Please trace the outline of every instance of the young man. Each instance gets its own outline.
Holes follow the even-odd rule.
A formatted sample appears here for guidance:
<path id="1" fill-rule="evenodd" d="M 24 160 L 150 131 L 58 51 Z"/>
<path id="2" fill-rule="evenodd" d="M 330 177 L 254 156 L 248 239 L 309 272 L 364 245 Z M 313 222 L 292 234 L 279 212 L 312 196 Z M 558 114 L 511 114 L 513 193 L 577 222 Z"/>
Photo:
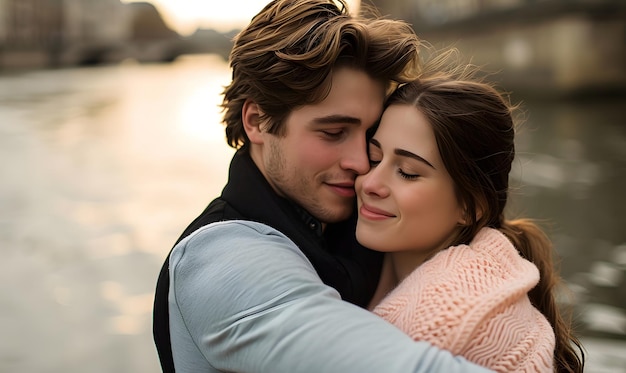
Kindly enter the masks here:
<path id="1" fill-rule="evenodd" d="M 226 133 L 229 144 L 238 149 L 230 165 L 229 180 L 222 193 L 184 232 L 162 269 L 157 286 L 154 313 L 154 335 L 164 372 L 341 372 L 484 371 L 425 343 L 414 343 L 406 335 L 364 309 L 373 294 L 380 274 L 381 256 L 356 244 L 353 214 L 355 176 L 369 171 L 365 136 L 382 114 L 383 102 L 392 82 L 405 82 L 417 63 L 418 39 L 406 23 L 349 16 L 344 4 L 327 0 L 276 0 L 265 7 L 237 37 L 230 59 L 234 77 L 224 96 Z"/>

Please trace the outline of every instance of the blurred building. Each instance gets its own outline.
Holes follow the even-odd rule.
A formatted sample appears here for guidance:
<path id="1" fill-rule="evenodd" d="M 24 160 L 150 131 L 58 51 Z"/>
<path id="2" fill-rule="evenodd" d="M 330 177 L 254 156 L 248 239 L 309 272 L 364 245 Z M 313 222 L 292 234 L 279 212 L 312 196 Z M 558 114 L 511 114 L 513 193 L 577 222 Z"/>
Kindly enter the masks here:
<path id="1" fill-rule="evenodd" d="M 505 87 L 521 91 L 528 90 L 534 93 L 562 95 L 621 92 L 626 91 L 626 1 L 621 0 L 407 0 L 371 0 L 384 15 L 409 21 L 420 37 L 439 48 L 453 46 L 459 49 L 467 59 L 491 72 Z"/>
<path id="2" fill-rule="evenodd" d="M 33 0 L 0 0 L 0 55 L 3 59 L 2 65 L 23 63 L 27 65 L 37 65 L 47 62 L 47 52 L 53 50 L 59 45 L 62 32 L 63 16 L 62 0 L 41 1 Z"/>
<path id="3" fill-rule="evenodd" d="M 171 40 L 178 40 L 178 34 L 166 26 L 157 10 L 152 4 L 144 3 L 123 4 L 120 0 L 0 0 L 0 68 L 25 68 L 115 62 L 128 58 L 135 58 L 139 60 L 157 60 L 171 58 L 169 52 Z"/>
<path id="4" fill-rule="evenodd" d="M 132 13 L 127 7 L 118 0 L 56 0 L 61 3 L 64 19 L 62 32 L 64 50 L 62 64 L 86 63 L 102 60 L 117 60 L 122 57 L 121 47 L 132 37 L 131 21 Z"/>
<path id="5" fill-rule="evenodd" d="M 4 45 L 6 41 L 6 34 L 8 30 L 7 24 L 8 20 L 8 11 L 6 8 L 7 2 L 4 0 L 0 0 L 0 46 Z"/>
<path id="6" fill-rule="evenodd" d="M 170 61 L 174 59 L 182 53 L 181 46 L 181 38 L 178 33 L 169 28 L 154 5 L 146 2 L 133 2 L 126 5 L 131 14 L 130 27 L 130 33 L 127 45 L 127 54 L 138 61 Z"/>

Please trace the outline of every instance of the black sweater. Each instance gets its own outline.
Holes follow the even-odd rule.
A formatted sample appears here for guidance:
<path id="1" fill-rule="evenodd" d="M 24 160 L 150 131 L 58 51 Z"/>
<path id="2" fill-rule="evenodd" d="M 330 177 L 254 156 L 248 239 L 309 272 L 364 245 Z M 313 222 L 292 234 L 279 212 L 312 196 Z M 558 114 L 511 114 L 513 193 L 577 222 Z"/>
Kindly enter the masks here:
<path id="1" fill-rule="evenodd" d="M 363 307 L 367 305 L 377 285 L 380 274 L 382 254 L 364 248 L 356 242 L 355 231 L 356 216 L 340 224 L 329 224 L 322 233 L 321 223 L 297 205 L 276 194 L 254 163 L 248 153 L 240 150 L 235 153 L 230 165 L 228 183 L 222 191 L 222 195 L 211 202 L 207 207 L 184 231 L 177 243 L 201 227 L 214 222 L 228 220 L 247 220 L 263 223 L 276 229 L 291 239 L 307 257 L 324 283 L 336 289 L 345 300 Z M 166 259 L 160 272 L 156 289 L 153 314 L 153 332 L 163 372 L 174 372 L 169 329 L 168 295 L 169 291 L 169 259 Z"/>

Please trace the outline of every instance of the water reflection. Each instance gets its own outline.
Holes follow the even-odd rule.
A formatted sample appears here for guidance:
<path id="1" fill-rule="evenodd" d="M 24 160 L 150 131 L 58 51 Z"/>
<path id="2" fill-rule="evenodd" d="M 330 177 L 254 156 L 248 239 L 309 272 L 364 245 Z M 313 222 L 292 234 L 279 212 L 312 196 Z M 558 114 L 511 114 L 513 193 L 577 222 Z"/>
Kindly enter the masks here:
<path id="1" fill-rule="evenodd" d="M 183 60 L 172 65 L 136 65 L 34 72 L 0 77 L 0 209 L 0 243 L 5 257 L 0 266 L 2 313 L 0 319 L 4 337 L 0 341 L 0 371 L 69 372 L 158 371 L 158 364 L 150 335 L 151 307 L 156 273 L 167 251 L 187 222 L 199 212 L 205 202 L 221 190 L 232 151 L 225 144 L 218 106 L 220 93 L 229 76 L 226 65 L 217 57 Z M 33 358 L 32 350 L 41 351 Z M 18 291 L 11 285 L 20 284 Z"/>
<path id="2" fill-rule="evenodd" d="M 68 372 L 159 371 L 151 336 L 151 305 L 156 274 L 166 253 L 183 228 L 223 186 L 232 150 L 226 145 L 220 119 L 220 94 L 229 77 L 228 67 L 218 56 L 187 57 L 169 65 L 135 65 L 42 71 L 0 77 L 0 224 L 0 243 L 4 258 L 0 265 L 0 327 L 5 337 L 0 340 L 0 371 Z M 584 332 L 593 337 L 624 338 L 626 248 L 625 213 L 626 161 L 626 128 L 622 122 L 624 102 L 613 101 L 571 104 L 536 102 L 524 97 L 529 117 L 519 138 L 514 180 L 513 212 L 542 219 L 562 258 L 562 271 L 576 297 L 575 305 Z M 588 339 L 598 372 L 603 366 L 619 372 L 624 363 L 616 344 L 606 339 Z"/>
<path id="3" fill-rule="evenodd" d="M 514 179 L 519 189 L 514 195 L 513 210 L 528 216 L 539 218 L 550 235 L 561 258 L 561 272 L 574 296 L 572 300 L 580 330 L 584 335 L 626 339 L 626 267 L 624 259 L 626 255 L 626 194 L 626 128 L 623 122 L 626 100 L 607 98 L 581 102 L 559 102 L 545 103 L 529 100 L 526 105 L 529 110 L 528 121 L 521 131 L 518 143 L 518 157 L 514 171 Z"/>

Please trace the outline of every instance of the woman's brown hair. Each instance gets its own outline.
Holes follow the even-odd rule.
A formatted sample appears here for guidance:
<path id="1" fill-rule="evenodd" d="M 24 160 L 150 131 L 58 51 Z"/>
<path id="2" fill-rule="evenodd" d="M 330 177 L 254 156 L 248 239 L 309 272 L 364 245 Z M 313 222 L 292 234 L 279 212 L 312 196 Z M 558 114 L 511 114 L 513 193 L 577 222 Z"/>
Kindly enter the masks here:
<path id="1" fill-rule="evenodd" d="M 407 23 L 379 17 L 372 8 L 364 7 L 362 13 L 354 16 L 350 14 L 344 0 L 275 0 L 267 5 L 236 38 L 230 57 L 232 72 L 232 82 L 225 88 L 222 106 L 225 112 L 224 119 L 228 144 L 235 148 L 246 147 L 249 141 L 243 128 L 241 114 L 244 102 L 249 99 L 258 104 L 269 123 L 268 132 L 280 135 L 284 118 L 297 107 L 322 101 L 330 91 L 330 75 L 336 67 L 346 65 L 367 72 L 372 78 L 382 81 L 390 88 L 393 83 L 405 82 L 416 76 L 418 65 L 419 39 Z"/>
<path id="2" fill-rule="evenodd" d="M 540 273 L 540 281 L 528 294 L 533 305 L 544 314 L 553 327 L 556 336 L 555 367 L 558 372 L 583 372 L 584 354 L 581 343 L 574 334 L 571 323 L 558 308 L 555 293 L 560 277 L 554 265 L 552 244 L 544 232 L 530 219 L 507 220 L 504 213 L 509 191 L 509 176 L 515 156 L 515 128 L 513 112 L 515 108 L 505 96 L 490 84 L 476 77 L 476 69 L 469 66 L 436 73 L 424 73 L 423 77 L 401 86 L 390 96 L 387 105 L 412 105 L 425 115 L 432 127 L 443 163 L 454 181 L 457 196 L 466 213 L 467 224 L 461 227 L 451 245 L 469 244 L 477 232 L 484 227 L 498 228 L 511 240 L 522 256 L 536 265 Z"/>

